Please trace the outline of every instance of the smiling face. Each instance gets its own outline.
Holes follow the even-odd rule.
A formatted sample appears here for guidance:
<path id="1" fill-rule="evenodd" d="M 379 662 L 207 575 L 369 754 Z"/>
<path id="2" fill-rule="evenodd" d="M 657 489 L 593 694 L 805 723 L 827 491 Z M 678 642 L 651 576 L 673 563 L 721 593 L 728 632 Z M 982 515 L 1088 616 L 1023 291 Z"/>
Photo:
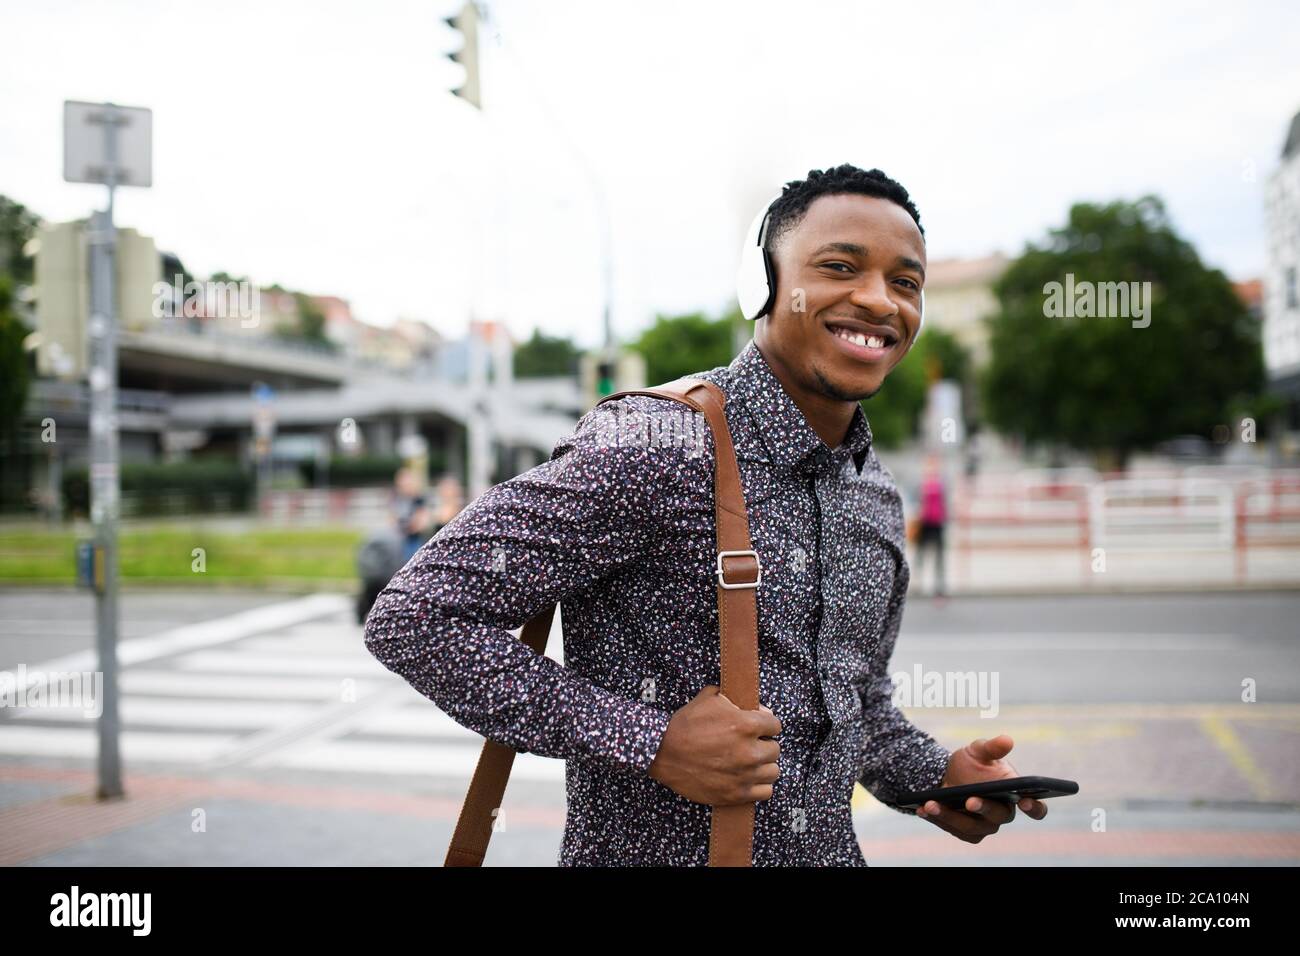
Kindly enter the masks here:
<path id="1" fill-rule="evenodd" d="M 773 254 L 778 289 L 771 313 L 759 321 L 754 340 L 762 352 L 804 391 L 836 401 L 857 401 L 873 396 L 909 348 L 920 326 L 920 291 L 924 283 L 926 259 L 924 240 L 910 213 L 891 200 L 857 194 L 834 194 L 817 197 L 808 207 L 800 221 L 775 239 Z"/>

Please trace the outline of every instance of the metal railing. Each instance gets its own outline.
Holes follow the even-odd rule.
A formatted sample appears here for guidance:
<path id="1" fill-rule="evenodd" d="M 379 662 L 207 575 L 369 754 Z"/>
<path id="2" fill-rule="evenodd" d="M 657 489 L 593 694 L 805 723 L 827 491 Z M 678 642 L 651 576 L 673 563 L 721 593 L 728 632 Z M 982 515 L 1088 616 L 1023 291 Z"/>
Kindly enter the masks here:
<path id="1" fill-rule="evenodd" d="M 1300 470 L 1273 470 L 1252 466 L 1198 466 L 1182 469 L 1174 467 L 1139 477 L 1101 474 L 1090 469 L 1041 469 L 981 474 L 976 480 L 957 483 L 950 531 L 961 577 L 969 578 L 972 553 L 979 550 L 1011 552 L 1047 549 L 1079 551 L 1082 574 L 1089 579 L 1094 548 L 1132 552 L 1220 551 L 1234 554 L 1236 579 L 1245 580 L 1250 549 L 1300 548 Z"/>

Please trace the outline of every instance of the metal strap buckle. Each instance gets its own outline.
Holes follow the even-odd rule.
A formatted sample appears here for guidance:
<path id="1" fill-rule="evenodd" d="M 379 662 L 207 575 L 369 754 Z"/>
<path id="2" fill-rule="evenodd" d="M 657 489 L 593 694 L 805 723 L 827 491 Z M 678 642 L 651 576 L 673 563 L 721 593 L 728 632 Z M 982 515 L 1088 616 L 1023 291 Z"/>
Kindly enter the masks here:
<path id="1" fill-rule="evenodd" d="M 727 589 L 757 588 L 761 582 L 762 571 L 760 557 L 755 550 L 725 550 L 718 553 L 716 575 L 720 587 Z M 752 556 L 755 560 L 758 573 L 756 579 L 752 582 L 728 583 L 725 578 L 725 573 L 722 559 L 729 556 Z"/>

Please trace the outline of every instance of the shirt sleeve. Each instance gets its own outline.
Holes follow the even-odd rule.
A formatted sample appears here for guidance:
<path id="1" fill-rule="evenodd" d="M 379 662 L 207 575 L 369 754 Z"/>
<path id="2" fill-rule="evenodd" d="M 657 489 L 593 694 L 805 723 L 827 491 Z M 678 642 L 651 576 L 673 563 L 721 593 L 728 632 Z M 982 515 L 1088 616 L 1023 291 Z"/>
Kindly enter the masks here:
<path id="1" fill-rule="evenodd" d="M 915 811 L 899 807 L 896 801 L 900 793 L 938 788 L 946 772 L 951 753 L 928 734 L 910 722 L 894 702 L 892 681 L 888 669 L 901 625 L 903 606 L 909 581 L 905 563 L 891 598 L 881 644 L 873 661 L 871 673 L 863 693 L 863 724 L 865 765 L 859 780 L 863 786 L 885 805 L 902 813 L 911 814 Z"/>
<path id="2" fill-rule="evenodd" d="M 642 701 L 621 696 L 533 650 L 512 632 L 544 609 L 637 561 L 648 551 L 671 475 L 673 450 L 611 441 L 604 411 L 628 399 L 619 399 L 586 413 L 571 434 L 557 444 L 549 460 L 484 492 L 427 541 L 379 594 L 365 622 L 365 646 L 380 661 L 467 729 L 517 750 L 560 759 L 596 759 L 619 771 L 644 775 L 653 760 L 671 715 Z"/>

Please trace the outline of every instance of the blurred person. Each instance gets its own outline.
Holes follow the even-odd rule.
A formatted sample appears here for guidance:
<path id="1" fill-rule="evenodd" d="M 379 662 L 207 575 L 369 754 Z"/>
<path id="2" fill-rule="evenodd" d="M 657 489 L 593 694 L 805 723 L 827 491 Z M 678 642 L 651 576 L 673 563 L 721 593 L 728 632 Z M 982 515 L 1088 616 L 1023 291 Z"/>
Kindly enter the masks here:
<path id="1" fill-rule="evenodd" d="M 421 493 L 415 473 L 409 467 L 403 467 L 394 476 L 393 526 L 372 533 L 363 542 L 357 551 L 357 570 L 360 581 L 356 604 L 357 622 L 363 624 L 377 596 L 402 565 L 412 558 L 422 543 L 453 519 L 463 507 L 463 489 L 460 482 L 450 474 L 444 476 L 435 487 L 435 504 L 431 509 L 425 495 Z"/>
<path id="2" fill-rule="evenodd" d="M 944 531 L 947 520 L 947 495 L 941 462 L 936 455 L 927 456 L 918 494 L 919 504 L 919 525 L 916 544 L 916 576 L 919 585 L 926 552 L 932 552 L 934 565 L 934 585 L 932 591 L 934 597 L 942 599 L 945 595 L 945 562 Z"/>
<path id="3" fill-rule="evenodd" d="M 464 507 L 464 489 L 458 478 L 449 473 L 441 478 L 435 488 L 435 496 L 436 504 L 433 514 L 433 534 L 435 534 L 455 517 Z"/>
<path id="4" fill-rule="evenodd" d="M 624 395 L 586 413 L 547 461 L 483 493 L 403 567 L 379 596 L 365 623 L 365 646 L 461 725 L 515 750 L 566 760 L 567 810 L 560 865 L 705 865 L 709 859 L 711 807 L 755 803 L 752 861 L 755 866 L 866 866 L 852 823 L 851 793 L 858 782 L 895 811 L 902 792 L 1014 777 L 1006 734 L 950 751 L 908 720 L 893 700 L 889 663 L 899 631 L 909 578 L 899 488 L 877 457 L 862 401 L 876 394 L 917 338 L 927 253 L 918 211 L 902 186 L 881 172 L 844 165 L 788 184 L 766 212 L 765 255 L 770 293 L 750 340 L 729 365 L 693 374 L 725 392 L 727 423 L 746 490 L 751 537 L 763 569 L 757 593 L 761 709 L 743 711 L 720 692 L 713 435 L 704 449 L 609 442 L 601 423 L 603 414 L 680 415 L 680 404 L 654 396 Z M 1015 816 L 1016 806 L 972 797 L 958 810 L 929 802 L 914 812 L 966 842 L 979 842 Z M 511 633 L 557 601 L 561 604 L 564 664 L 537 653 Z M 1044 803 L 1026 797 L 1017 806 L 1035 820 L 1046 815 Z"/>
<path id="5" fill-rule="evenodd" d="M 408 466 L 402 466 L 395 475 L 394 519 L 402 539 L 403 562 L 408 561 L 429 536 L 434 517 L 426 495 L 420 484 L 418 475 Z"/>
<path id="6" fill-rule="evenodd" d="M 967 480 L 973 480 L 977 477 L 982 457 L 982 446 L 983 440 L 982 435 L 977 426 L 971 426 L 966 443 L 966 452 L 964 462 L 964 470 Z"/>

